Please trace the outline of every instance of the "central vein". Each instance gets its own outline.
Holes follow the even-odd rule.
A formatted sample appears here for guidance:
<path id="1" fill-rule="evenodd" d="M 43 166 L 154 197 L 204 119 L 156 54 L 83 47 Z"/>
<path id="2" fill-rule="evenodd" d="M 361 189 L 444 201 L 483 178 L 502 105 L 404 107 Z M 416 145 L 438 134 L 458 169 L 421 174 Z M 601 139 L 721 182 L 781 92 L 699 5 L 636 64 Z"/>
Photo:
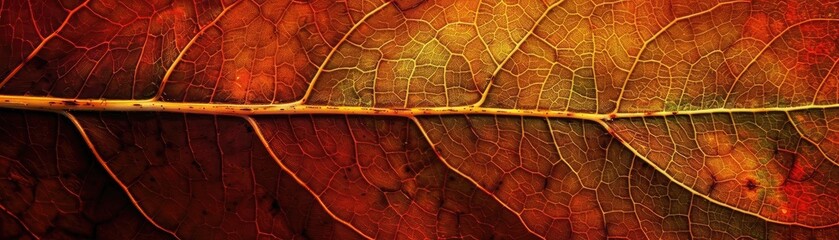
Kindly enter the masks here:
<path id="1" fill-rule="evenodd" d="M 324 114 L 351 115 L 394 116 L 411 117 L 429 115 L 452 115 L 475 114 L 506 116 L 518 116 L 564 118 L 588 120 L 607 120 L 626 118 L 726 113 L 788 112 L 793 111 L 826 109 L 839 108 L 839 104 L 811 105 L 788 107 L 746 108 L 717 108 L 697 110 L 641 112 L 601 114 L 539 109 L 517 109 L 491 108 L 468 106 L 400 108 L 389 108 L 354 106 L 338 106 L 308 105 L 296 103 L 278 104 L 254 104 L 166 102 L 149 100 L 117 100 L 91 99 L 81 100 L 62 98 L 0 95 L 0 108 L 51 111 L 138 111 L 228 115 L 237 115 L 241 116 L 254 115 Z"/>

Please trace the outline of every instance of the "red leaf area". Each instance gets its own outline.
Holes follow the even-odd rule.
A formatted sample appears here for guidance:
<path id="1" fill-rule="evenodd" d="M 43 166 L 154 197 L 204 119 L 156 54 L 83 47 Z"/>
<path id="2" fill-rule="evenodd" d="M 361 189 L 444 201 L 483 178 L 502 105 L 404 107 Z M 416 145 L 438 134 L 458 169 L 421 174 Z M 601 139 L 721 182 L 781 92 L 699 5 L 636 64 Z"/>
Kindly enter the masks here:
<path id="1" fill-rule="evenodd" d="M 828 0 L 741 1 L 635 0 L 623 1 L 578 0 L 466 1 L 422 0 L 294 1 L 286 0 L 146 1 L 86 0 L 40 1 L 12 0 L 0 3 L 0 239 L 611 239 L 839 239 L 839 78 L 839 2 Z"/>

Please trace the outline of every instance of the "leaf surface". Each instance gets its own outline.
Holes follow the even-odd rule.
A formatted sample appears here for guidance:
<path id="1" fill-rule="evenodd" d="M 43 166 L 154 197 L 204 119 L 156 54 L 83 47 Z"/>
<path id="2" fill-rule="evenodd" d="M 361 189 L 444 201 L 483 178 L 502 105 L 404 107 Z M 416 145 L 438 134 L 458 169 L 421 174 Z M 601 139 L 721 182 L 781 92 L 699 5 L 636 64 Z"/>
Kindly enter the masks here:
<path id="1" fill-rule="evenodd" d="M 322 239 L 405 238 L 544 239 L 663 238 L 755 239 L 800 238 L 829 239 L 839 233 L 839 130 L 839 18 L 839 3 L 819 0 L 755 1 L 394 1 L 131 1 L 86 0 L 55 3 L 16 1 L 0 4 L 0 94 L 2 147 L 1 236 L 28 238 L 171 238 L 202 239 L 307 238 Z"/>

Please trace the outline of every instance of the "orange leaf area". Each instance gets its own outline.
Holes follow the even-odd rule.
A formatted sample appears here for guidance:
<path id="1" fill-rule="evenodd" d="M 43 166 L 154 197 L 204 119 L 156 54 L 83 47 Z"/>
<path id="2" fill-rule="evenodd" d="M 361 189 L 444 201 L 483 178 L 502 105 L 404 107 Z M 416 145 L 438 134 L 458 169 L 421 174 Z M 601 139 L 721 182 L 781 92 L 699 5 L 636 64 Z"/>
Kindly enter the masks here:
<path id="1" fill-rule="evenodd" d="M 411 0 L 293 1 L 289 0 L 139 1 L 95 0 L 35 1 L 20 0 L 0 2 L 0 177 L 0 239 L 613 239 L 835 239 L 839 234 L 839 54 L 839 3 L 829 0 L 639 0 L 617 1 L 585 0 Z"/>

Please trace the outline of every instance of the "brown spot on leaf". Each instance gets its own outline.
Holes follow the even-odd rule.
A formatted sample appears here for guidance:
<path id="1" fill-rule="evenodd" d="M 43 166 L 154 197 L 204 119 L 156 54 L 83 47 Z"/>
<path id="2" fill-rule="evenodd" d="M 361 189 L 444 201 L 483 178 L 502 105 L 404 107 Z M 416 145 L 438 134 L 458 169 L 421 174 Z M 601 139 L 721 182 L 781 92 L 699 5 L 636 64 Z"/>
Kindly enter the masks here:
<path id="1" fill-rule="evenodd" d="M 754 191 L 760 186 L 757 183 L 754 179 L 749 179 L 745 182 L 747 183 L 744 185 L 749 191 Z"/>

